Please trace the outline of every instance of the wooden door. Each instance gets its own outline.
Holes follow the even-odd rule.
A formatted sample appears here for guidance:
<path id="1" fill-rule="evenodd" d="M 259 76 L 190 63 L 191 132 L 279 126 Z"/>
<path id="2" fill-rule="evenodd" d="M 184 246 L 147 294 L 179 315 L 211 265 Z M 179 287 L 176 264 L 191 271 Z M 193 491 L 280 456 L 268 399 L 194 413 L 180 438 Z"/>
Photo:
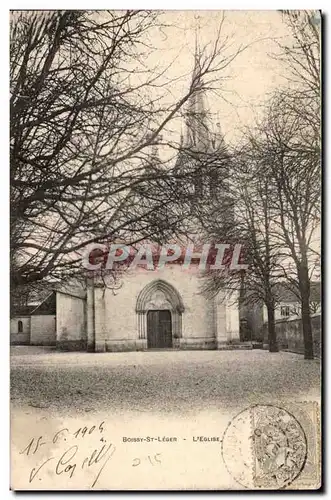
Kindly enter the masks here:
<path id="1" fill-rule="evenodd" d="M 147 312 L 147 332 L 148 348 L 154 348 L 158 347 L 158 311 L 157 311 L 152 310 Z"/>
<path id="2" fill-rule="evenodd" d="M 172 337 L 171 318 L 171 314 L 169 310 L 163 310 L 159 311 L 159 332 L 160 342 L 162 343 L 162 347 L 169 348 L 173 347 L 172 346 Z"/>
<path id="3" fill-rule="evenodd" d="M 147 332 L 148 348 L 172 348 L 172 337 L 171 318 L 171 314 L 169 310 L 152 310 L 147 312 Z"/>

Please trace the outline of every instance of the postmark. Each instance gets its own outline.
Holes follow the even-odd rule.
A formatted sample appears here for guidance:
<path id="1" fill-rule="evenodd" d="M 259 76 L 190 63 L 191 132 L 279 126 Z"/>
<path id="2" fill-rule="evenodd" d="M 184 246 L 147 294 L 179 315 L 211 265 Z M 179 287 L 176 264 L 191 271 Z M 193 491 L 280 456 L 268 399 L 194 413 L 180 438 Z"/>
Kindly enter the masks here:
<path id="1" fill-rule="evenodd" d="M 222 456 L 226 467 L 231 476 L 243 487 L 249 489 L 268 489 L 277 490 L 291 487 L 292 483 L 300 477 L 306 465 L 308 456 L 311 466 L 314 448 L 316 448 L 316 438 L 313 442 L 310 432 L 308 440 L 306 432 L 310 430 L 308 425 L 309 417 L 307 413 L 303 416 L 302 409 L 291 404 L 291 408 L 282 405 L 266 404 L 257 404 L 243 410 L 230 421 L 224 433 L 222 441 Z"/>

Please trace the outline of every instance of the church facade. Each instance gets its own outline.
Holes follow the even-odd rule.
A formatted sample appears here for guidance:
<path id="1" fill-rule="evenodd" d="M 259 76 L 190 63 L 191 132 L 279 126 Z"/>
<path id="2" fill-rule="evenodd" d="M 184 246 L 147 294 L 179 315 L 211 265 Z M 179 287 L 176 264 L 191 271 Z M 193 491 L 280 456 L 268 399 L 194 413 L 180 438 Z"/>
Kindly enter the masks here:
<path id="1" fill-rule="evenodd" d="M 235 296 L 225 298 L 221 293 L 214 299 L 207 299 L 200 293 L 201 279 L 197 266 L 184 270 L 181 265 L 168 264 L 164 269 L 153 271 L 141 268 L 126 275 L 121 287 L 117 292 L 90 284 L 87 290 L 86 304 L 87 336 L 86 342 L 88 350 L 105 351 L 160 349 L 219 349 L 239 342 L 239 319 L 238 304 Z M 59 341 L 61 341 L 61 332 L 59 332 Z"/>
<path id="2" fill-rule="evenodd" d="M 30 317 L 25 315 L 27 326 L 20 333 L 16 327 L 23 321 L 20 315 L 11 318 L 11 342 L 17 344 L 45 345 L 54 346 L 61 350 L 70 351 L 109 352 L 161 349 L 228 349 L 236 347 L 240 343 L 238 299 L 236 293 L 227 298 L 222 291 L 213 299 L 207 299 L 201 292 L 201 276 L 197 265 L 192 264 L 187 270 L 178 264 L 168 263 L 163 269 L 151 271 L 142 267 L 136 270 L 127 272 L 118 289 L 106 288 L 96 280 L 89 280 L 86 290 L 76 289 L 70 286 L 52 291 L 52 310 L 44 306 L 49 299 L 42 303 Z"/>

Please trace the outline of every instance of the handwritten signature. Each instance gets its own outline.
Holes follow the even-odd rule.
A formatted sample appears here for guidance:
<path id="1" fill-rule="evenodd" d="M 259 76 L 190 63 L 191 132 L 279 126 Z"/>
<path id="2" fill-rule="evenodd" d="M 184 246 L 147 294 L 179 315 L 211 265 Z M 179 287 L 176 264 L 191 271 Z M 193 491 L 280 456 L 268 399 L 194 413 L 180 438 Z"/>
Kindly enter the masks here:
<path id="1" fill-rule="evenodd" d="M 91 486 L 92 488 L 96 485 L 99 478 L 106 465 L 116 451 L 116 447 L 112 443 L 108 443 L 105 438 L 101 435 L 100 445 L 94 449 L 92 453 L 82 457 L 79 456 L 79 441 L 69 447 L 59 455 L 53 455 L 47 458 L 37 466 L 32 468 L 29 475 L 29 483 L 31 483 L 38 477 L 45 468 L 45 465 L 52 462 L 53 471 L 57 475 L 67 474 L 71 479 L 78 469 L 85 470 L 100 464 L 93 482 Z M 71 434 L 68 428 L 64 428 L 55 433 L 51 441 L 47 441 L 41 435 L 37 438 L 32 438 L 28 444 L 20 453 L 29 456 L 34 455 L 44 446 L 50 443 L 56 444 L 59 440 L 66 442 L 69 437 L 74 437 L 75 439 L 82 438 L 96 432 L 104 433 L 104 421 L 98 426 L 80 428 Z"/>
<path id="2" fill-rule="evenodd" d="M 65 475 L 70 479 L 79 471 L 91 469 L 95 474 L 91 487 L 95 487 L 105 467 L 116 451 L 116 446 L 105 438 L 105 423 L 104 421 L 97 425 L 93 425 L 90 427 L 81 427 L 73 432 L 66 428 L 61 429 L 49 437 L 40 435 L 36 437 L 31 438 L 27 445 L 19 453 L 28 457 L 38 457 L 43 449 L 50 448 L 50 454 L 29 470 L 29 482 L 30 484 L 37 479 L 42 480 L 43 475 L 46 471 L 51 472 L 57 476 Z M 141 466 L 160 466 L 162 462 L 160 453 L 152 453 L 147 455 L 142 455 L 131 459 L 131 467 L 135 468 Z M 86 453 L 86 444 L 84 447 L 85 453 L 82 449 L 82 443 L 88 443 L 92 437 L 94 444 L 92 453 Z M 95 437 L 99 442 L 95 446 Z"/>
<path id="3" fill-rule="evenodd" d="M 79 465 L 81 469 L 88 468 L 101 462 L 101 466 L 97 473 L 95 478 L 91 486 L 93 488 L 96 484 L 100 476 L 106 465 L 117 449 L 111 442 L 109 445 L 104 444 L 100 449 L 95 449 L 92 453 L 81 460 L 74 459 L 77 455 L 79 450 L 79 445 L 74 445 L 69 448 L 58 458 L 53 456 L 48 458 L 38 466 L 33 468 L 30 473 L 29 481 L 31 484 L 37 475 L 46 464 L 52 460 L 56 462 L 54 470 L 56 475 L 67 473 L 71 479 Z"/>

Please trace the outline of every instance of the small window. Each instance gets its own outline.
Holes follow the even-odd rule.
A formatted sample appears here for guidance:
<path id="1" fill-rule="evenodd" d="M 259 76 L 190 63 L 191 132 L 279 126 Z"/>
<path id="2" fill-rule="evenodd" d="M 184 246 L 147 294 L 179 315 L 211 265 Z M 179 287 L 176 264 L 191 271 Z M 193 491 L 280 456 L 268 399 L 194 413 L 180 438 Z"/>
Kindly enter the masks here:
<path id="1" fill-rule="evenodd" d="M 20 319 L 18 322 L 18 333 L 23 333 L 23 323 Z"/>
<path id="2" fill-rule="evenodd" d="M 284 317 L 289 317 L 290 315 L 290 307 L 288 306 L 281 306 L 281 316 Z"/>

